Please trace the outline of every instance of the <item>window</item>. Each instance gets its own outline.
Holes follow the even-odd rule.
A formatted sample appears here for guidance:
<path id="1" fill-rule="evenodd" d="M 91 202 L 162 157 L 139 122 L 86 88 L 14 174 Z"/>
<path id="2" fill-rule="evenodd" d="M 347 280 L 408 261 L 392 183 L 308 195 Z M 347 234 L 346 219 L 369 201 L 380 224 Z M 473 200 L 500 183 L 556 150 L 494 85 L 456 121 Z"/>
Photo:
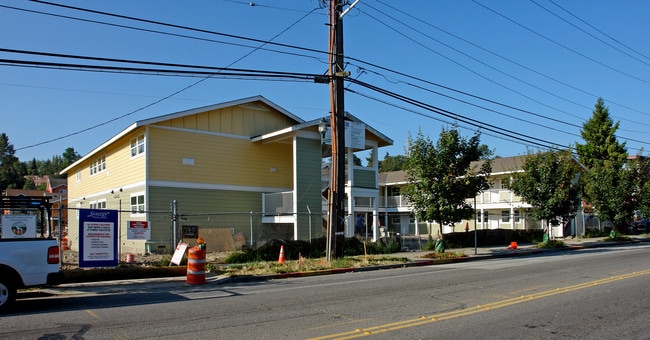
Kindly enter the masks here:
<path id="1" fill-rule="evenodd" d="M 134 214 L 143 214 L 145 211 L 145 198 L 144 194 L 135 194 L 137 195 L 133 195 L 130 197 L 131 213 Z"/>
<path id="2" fill-rule="evenodd" d="M 90 209 L 106 209 L 106 200 L 103 200 L 99 201 L 91 202 L 89 205 Z"/>
<path id="3" fill-rule="evenodd" d="M 399 215 L 391 215 L 391 219 L 390 223 L 393 225 L 397 225 L 401 224 L 401 216 Z"/>
<path id="4" fill-rule="evenodd" d="M 81 181 L 81 170 L 78 170 L 76 174 L 76 181 L 79 182 Z"/>
<path id="5" fill-rule="evenodd" d="M 131 157 L 134 157 L 139 155 L 144 154 L 145 148 L 145 140 L 144 135 L 140 135 L 135 138 L 131 139 Z"/>
<path id="6" fill-rule="evenodd" d="M 514 213 L 514 221 L 515 223 L 519 223 L 520 221 L 520 211 L 518 210 L 517 209 Z"/>
<path id="7" fill-rule="evenodd" d="M 409 217 L 409 223 L 411 224 L 415 224 L 416 220 L 414 215 L 411 214 Z"/>
<path id="8" fill-rule="evenodd" d="M 97 159 L 91 163 L 90 168 L 90 174 L 91 176 L 102 171 L 106 170 L 106 161 L 105 156 L 102 156 Z"/>
<path id="9" fill-rule="evenodd" d="M 477 212 L 476 215 L 476 221 L 477 223 L 481 223 L 483 222 L 482 220 L 482 216 L 481 212 Z"/>
<path id="10" fill-rule="evenodd" d="M 489 213 L 488 211 L 484 211 L 483 216 L 483 222 L 488 222 L 489 220 Z"/>
<path id="11" fill-rule="evenodd" d="M 501 216 L 502 214 L 501 221 L 505 223 L 509 223 L 510 221 L 510 211 L 506 210 L 503 210 Z"/>
<path id="12" fill-rule="evenodd" d="M 401 188 L 399 187 L 392 187 L 391 190 L 391 196 L 400 196 L 401 194 Z"/>

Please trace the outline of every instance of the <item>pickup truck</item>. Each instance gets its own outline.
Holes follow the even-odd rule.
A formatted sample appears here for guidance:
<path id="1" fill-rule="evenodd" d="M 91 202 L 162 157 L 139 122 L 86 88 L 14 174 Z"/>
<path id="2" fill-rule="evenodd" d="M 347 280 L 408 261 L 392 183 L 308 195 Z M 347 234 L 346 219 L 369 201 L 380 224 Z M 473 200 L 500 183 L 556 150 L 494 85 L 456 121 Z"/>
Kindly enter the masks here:
<path id="1" fill-rule="evenodd" d="M 15 301 L 17 293 L 17 289 L 24 288 L 59 284 L 62 280 L 63 276 L 59 266 L 59 248 L 57 240 L 52 238 L 38 239 L 0 240 L 0 313 L 10 309 Z"/>
<path id="2" fill-rule="evenodd" d="M 59 242 L 52 236 L 49 226 L 49 203 L 46 197 L 2 197 L 0 203 L 0 312 L 5 312 L 11 309 L 16 299 L 18 289 L 58 284 L 62 282 L 63 274 L 60 264 L 60 257 Z M 40 228 L 36 220 L 38 215 L 41 219 Z"/>

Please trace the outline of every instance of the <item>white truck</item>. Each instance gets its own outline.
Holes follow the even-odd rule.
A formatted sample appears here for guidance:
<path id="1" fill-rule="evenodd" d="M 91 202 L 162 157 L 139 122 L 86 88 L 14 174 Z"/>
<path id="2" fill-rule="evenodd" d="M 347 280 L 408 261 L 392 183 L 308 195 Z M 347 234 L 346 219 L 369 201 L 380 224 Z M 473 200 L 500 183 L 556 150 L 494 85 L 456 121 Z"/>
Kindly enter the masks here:
<path id="1" fill-rule="evenodd" d="M 59 284 L 63 278 L 60 262 L 60 253 L 59 242 L 54 238 L 50 227 L 51 205 L 48 197 L 22 197 L 1 197 L 0 202 L 0 212 L 1 216 L 0 225 L 0 312 L 6 312 L 12 307 L 16 299 L 18 289 Z M 40 223 L 36 221 L 40 216 Z"/>

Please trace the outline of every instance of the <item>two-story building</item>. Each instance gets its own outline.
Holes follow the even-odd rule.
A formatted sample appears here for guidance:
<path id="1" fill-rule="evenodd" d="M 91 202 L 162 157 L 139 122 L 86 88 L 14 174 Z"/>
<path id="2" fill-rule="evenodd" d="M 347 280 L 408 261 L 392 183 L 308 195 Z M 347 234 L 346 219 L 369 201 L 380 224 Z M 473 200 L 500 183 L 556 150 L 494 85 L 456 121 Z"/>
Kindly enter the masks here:
<path id="1" fill-rule="evenodd" d="M 515 156 L 513 157 L 495 158 L 492 163 L 492 171 L 490 175 L 490 188 L 480 193 L 474 198 L 469 198 L 468 203 L 476 208 L 476 219 L 464 220 L 454 225 L 443 227 L 443 233 L 460 232 L 469 229 L 539 229 L 543 227 L 540 221 L 532 219 L 527 212 L 532 206 L 506 187 L 511 180 L 514 173 L 523 171 L 522 167 L 526 156 Z M 401 190 L 407 183 L 406 171 L 395 171 L 393 172 L 380 173 L 380 202 L 379 206 L 380 222 L 388 233 L 398 233 L 402 235 L 431 235 L 436 239 L 439 228 L 435 221 L 418 221 L 406 197 L 402 195 Z"/>
<path id="2" fill-rule="evenodd" d="M 261 244 L 272 238 L 302 240 L 308 240 L 324 236 L 323 186 L 323 170 L 331 148 L 326 139 L 328 116 L 307 122 L 261 96 L 256 96 L 136 121 L 62 171 L 67 176 L 69 213 L 68 238 L 72 249 L 78 249 L 80 232 L 78 208 L 119 210 L 119 253 L 170 252 L 185 227 L 197 228 L 211 250 L 231 250 L 236 246 Z M 376 215 L 379 192 L 377 168 L 356 168 L 349 163 L 346 172 L 346 193 L 350 202 L 364 199 L 375 203 L 370 208 Z M 346 114 L 346 123 L 352 129 L 354 144 L 345 143 L 350 160 L 355 152 L 371 149 L 376 160 L 377 148 L 393 144 L 391 140 L 352 115 Z M 128 238 L 127 227 L 129 221 L 148 221 L 151 229 L 149 240 L 133 240 Z M 354 204 L 347 204 L 349 220 L 354 216 Z M 353 233 L 348 226 L 347 235 Z"/>

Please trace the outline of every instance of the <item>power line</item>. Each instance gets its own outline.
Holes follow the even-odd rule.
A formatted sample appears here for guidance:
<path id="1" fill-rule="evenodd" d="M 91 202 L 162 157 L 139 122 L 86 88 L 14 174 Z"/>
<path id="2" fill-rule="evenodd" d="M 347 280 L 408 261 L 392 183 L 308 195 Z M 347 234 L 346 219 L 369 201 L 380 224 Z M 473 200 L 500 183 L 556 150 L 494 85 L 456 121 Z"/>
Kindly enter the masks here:
<path id="1" fill-rule="evenodd" d="M 613 37 L 587 22 L 558 4 L 552 0 L 547 0 L 551 3 L 573 17 L 589 27 L 593 29 L 604 36 L 626 48 L 631 51 L 647 59 L 650 59 L 649 57 L 642 53 L 632 48 Z"/>
<path id="2" fill-rule="evenodd" d="M 400 13 L 425 25 L 433 28 L 443 33 L 492 55 L 531 72 L 554 82 L 595 98 L 600 97 L 600 96 L 565 82 L 538 71 L 534 69 L 486 48 L 461 37 L 428 22 L 413 15 L 405 12 L 398 8 L 379 0 L 375 0 L 379 3 L 395 11 Z M 605 98 L 607 102 L 638 113 L 648 116 L 650 116 L 650 114 L 627 106 L 618 102 L 611 100 L 611 98 Z M 575 104 L 588 109 L 592 108 L 579 104 Z M 625 119 L 619 118 L 618 119 L 637 123 L 639 123 Z M 644 133 L 639 131 L 626 130 L 629 132 L 635 132 Z"/>
<path id="3" fill-rule="evenodd" d="M 533 0 L 528 0 L 550 14 L 562 21 L 593 38 L 611 48 L 625 55 L 646 65 L 646 66 L 650 66 L 650 64 L 646 61 L 642 60 L 637 57 L 632 55 L 627 52 L 623 51 L 617 47 L 612 45 L 609 43 L 601 39 L 581 28 L 569 21 L 563 18 L 549 9 L 545 7 Z"/>
<path id="4" fill-rule="evenodd" d="M 103 123 L 98 124 L 92 127 L 85 129 L 60 137 L 43 142 L 16 149 L 16 150 L 20 150 L 37 146 L 49 143 L 88 131 L 107 124 L 125 117 L 132 115 L 145 109 L 153 106 L 193 87 L 197 85 L 208 78 L 204 78 L 200 80 L 182 88 L 181 89 L 170 94 L 151 103 L 132 111 L 118 117 L 110 120 Z M 259 49 L 263 46 L 267 44 L 267 42 L 263 42 L 263 44 L 259 46 L 255 49 L 229 65 L 232 65 L 237 62 Z M 304 15 L 298 22 L 307 16 L 308 15 Z M 295 24 L 286 29 L 281 32 L 284 32 Z M 273 38 L 279 36 L 279 34 Z"/>
<path id="5" fill-rule="evenodd" d="M 581 57 L 590 61 L 620 74 L 636 80 L 643 83 L 650 85 L 650 81 L 643 79 L 623 71 L 599 61 L 554 40 L 512 19 L 494 10 L 487 6 L 480 3 L 476 0 L 470 0 L 479 6 L 516 25 L 548 41 Z"/>

